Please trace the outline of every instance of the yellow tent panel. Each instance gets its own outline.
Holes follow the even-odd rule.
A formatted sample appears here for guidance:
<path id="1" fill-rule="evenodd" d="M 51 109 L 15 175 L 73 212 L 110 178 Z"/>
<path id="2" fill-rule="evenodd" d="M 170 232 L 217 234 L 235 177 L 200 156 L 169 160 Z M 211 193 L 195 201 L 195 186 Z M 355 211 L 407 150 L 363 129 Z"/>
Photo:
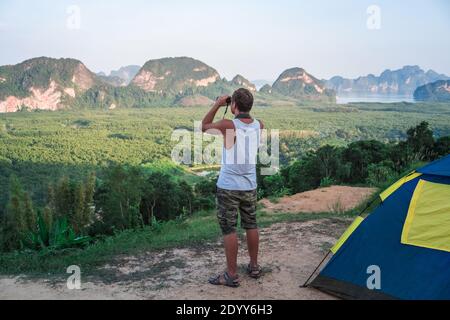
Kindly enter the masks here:
<path id="1" fill-rule="evenodd" d="M 441 250 L 450 252 L 450 185 L 436 183 L 420 180 L 413 195 L 404 226 L 401 238 L 401 243 L 411 245 L 433 249 Z"/>

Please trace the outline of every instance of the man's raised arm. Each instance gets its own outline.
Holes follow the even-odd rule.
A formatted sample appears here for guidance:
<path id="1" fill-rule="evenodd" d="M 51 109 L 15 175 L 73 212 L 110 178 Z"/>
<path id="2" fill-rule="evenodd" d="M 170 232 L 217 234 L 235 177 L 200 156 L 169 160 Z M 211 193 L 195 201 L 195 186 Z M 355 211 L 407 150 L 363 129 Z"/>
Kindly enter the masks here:
<path id="1" fill-rule="evenodd" d="M 205 116 L 202 122 L 202 131 L 204 132 L 208 131 L 212 134 L 219 134 L 219 132 L 223 135 L 228 127 L 228 120 L 221 120 L 217 122 L 213 122 L 215 117 L 217 113 L 220 108 L 227 105 L 228 96 L 222 96 L 216 101 L 211 109 Z"/>

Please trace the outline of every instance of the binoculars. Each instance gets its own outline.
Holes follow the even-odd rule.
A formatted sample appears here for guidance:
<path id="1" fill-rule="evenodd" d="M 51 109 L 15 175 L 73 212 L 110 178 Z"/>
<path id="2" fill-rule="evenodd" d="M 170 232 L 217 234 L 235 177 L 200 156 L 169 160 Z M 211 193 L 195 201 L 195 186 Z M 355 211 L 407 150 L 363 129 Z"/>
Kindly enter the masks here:
<path id="1" fill-rule="evenodd" d="M 226 101 L 227 106 L 226 107 L 223 117 L 224 120 L 225 118 L 225 117 L 228 111 L 228 109 L 232 101 L 232 98 L 230 97 L 228 97 Z M 220 98 L 218 97 L 217 96 L 216 101 Z"/>
<path id="2" fill-rule="evenodd" d="M 226 101 L 227 106 L 229 106 L 231 104 L 232 100 L 231 96 L 230 98 L 229 96 Z M 217 101 L 220 97 L 217 97 L 216 100 Z"/>

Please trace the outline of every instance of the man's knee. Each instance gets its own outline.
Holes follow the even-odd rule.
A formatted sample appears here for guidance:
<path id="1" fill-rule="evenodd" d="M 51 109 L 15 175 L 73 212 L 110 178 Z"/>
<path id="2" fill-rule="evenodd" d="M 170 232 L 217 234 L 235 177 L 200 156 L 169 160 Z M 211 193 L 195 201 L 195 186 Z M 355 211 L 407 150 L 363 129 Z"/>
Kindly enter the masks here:
<path id="1" fill-rule="evenodd" d="M 241 224 L 242 228 L 246 230 L 246 231 L 253 230 L 257 230 L 258 228 L 257 222 L 255 217 L 255 219 L 246 220 L 242 220 Z"/>
<path id="2" fill-rule="evenodd" d="M 219 210 L 218 215 L 218 219 L 219 223 L 222 233 L 224 236 L 236 233 L 237 225 L 237 214 L 236 214 L 232 212 L 224 212 Z"/>
<path id="3" fill-rule="evenodd" d="M 256 210 L 252 211 L 248 211 L 242 212 L 241 210 L 241 227 L 246 230 L 251 230 L 256 229 L 259 227 L 257 225 Z"/>

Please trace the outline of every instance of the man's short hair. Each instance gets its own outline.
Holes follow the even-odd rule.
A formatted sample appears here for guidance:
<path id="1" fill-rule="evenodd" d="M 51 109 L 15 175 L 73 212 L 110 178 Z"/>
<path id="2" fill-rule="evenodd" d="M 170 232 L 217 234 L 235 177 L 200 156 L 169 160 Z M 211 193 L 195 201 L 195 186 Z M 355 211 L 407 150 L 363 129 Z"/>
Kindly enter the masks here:
<path id="1" fill-rule="evenodd" d="M 232 101 L 236 103 L 237 108 L 242 112 L 246 112 L 246 113 L 250 112 L 253 106 L 254 100 L 252 93 L 248 90 L 244 88 L 240 88 L 233 93 L 232 97 Z"/>

